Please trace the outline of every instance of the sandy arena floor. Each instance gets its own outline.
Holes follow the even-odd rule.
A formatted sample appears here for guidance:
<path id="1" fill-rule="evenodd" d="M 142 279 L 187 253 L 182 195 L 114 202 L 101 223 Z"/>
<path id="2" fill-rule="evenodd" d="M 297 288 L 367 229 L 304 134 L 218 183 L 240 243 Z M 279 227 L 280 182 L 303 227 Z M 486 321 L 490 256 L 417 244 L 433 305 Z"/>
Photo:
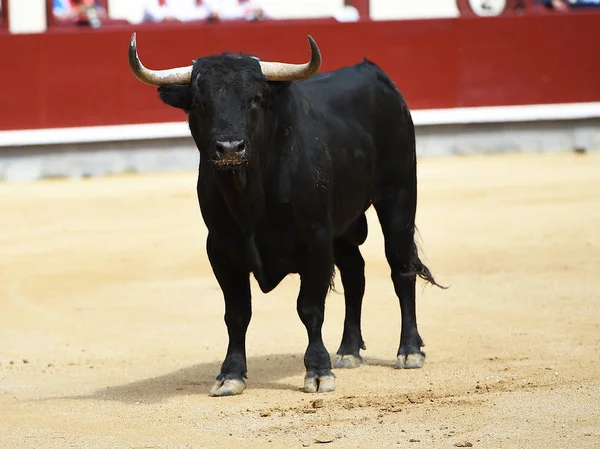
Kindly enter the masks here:
<path id="1" fill-rule="evenodd" d="M 207 395 L 225 353 L 227 341 L 222 298 L 203 251 L 206 233 L 195 199 L 196 172 L 0 185 L 0 448 L 296 447 L 325 445 L 331 447 L 484 448 L 600 448 L 600 155 L 561 154 L 439 158 L 421 159 L 418 223 L 425 259 L 440 282 L 452 286 L 447 292 L 419 284 L 418 317 L 428 356 L 423 370 L 392 370 L 399 337 L 399 309 L 382 250 L 382 236 L 374 213 L 369 212 L 370 234 L 363 250 L 367 263 L 367 287 L 363 319 L 366 365 L 354 370 L 337 370 L 337 392 L 312 396 L 301 392 L 306 334 L 294 308 L 299 279 L 291 275 L 269 296 L 254 290 L 254 313 L 248 336 L 249 379 L 243 396 L 213 399 Z M 343 296 L 333 293 L 328 300 L 324 333 L 327 348 L 333 355 L 340 341 L 343 321 Z"/>

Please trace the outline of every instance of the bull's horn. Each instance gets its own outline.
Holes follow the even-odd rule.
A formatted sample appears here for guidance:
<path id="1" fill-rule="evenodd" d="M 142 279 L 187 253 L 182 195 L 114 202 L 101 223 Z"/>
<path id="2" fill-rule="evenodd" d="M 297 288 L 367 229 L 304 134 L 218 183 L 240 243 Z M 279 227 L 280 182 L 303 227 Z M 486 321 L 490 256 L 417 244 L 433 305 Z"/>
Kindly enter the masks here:
<path id="1" fill-rule="evenodd" d="M 192 66 L 183 67 L 164 70 L 150 70 L 143 66 L 140 60 L 137 52 L 136 37 L 136 33 L 133 33 L 130 42 L 128 54 L 129 64 L 131 70 L 138 80 L 150 85 L 161 86 L 167 84 L 180 84 L 185 85 L 189 84 L 191 80 Z"/>
<path id="2" fill-rule="evenodd" d="M 308 39 L 311 50 L 311 58 L 309 62 L 304 64 L 294 64 L 275 62 L 267 62 L 259 61 L 262 72 L 268 80 L 275 81 L 290 81 L 306 79 L 317 73 L 322 63 L 322 59 L 320 51 L 314 39 L 309 34 Z"/>

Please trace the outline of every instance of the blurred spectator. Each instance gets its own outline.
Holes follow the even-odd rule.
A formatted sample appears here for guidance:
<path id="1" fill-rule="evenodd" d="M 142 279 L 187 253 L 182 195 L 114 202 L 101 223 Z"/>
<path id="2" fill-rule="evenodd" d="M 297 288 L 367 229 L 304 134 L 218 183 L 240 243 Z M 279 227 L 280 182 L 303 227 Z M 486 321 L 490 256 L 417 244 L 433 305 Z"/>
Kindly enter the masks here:
<path id="1" fill-rule="evenodd" d="M 210 14 L 210 10 L 198 0 L 147 0 L 145 4 L 143 22 L 184 22 L 207 19 Z"/>
<path id="2" fill-rule="evenodd" d="M 107 18 L 106 10 L 98 3 L 98 0 L 53 0 L 53 16 L 60 22 L 72 22 L 79 25 L 90 26 L 95 28 L 101 26 L 101 21 Z"/>
<path id="3" fill-rule="evenodd" d="M 586 7 L 600 7 L 600 0 L 569 0 L 569 3 L 571 8 Z"/>
<path id="4" fill-rule="evenodd" d="M 566 11 L 572 8 L 600 7 L 600 0 L 542 0 L 543 3 L 549 8 L 562 11 Z"/>
<path id="5" fill-rule="evenodd" d="M 258 0 L 204 0 L 203 2 L 210 10 L 210 18 L 220 20 L 263 20 L 267 18 L 267 15 L 263 7 L 259 4 Z"/>
<path id="6" fill-rule="evenodd" d="M 542 1 L 548 8 L 557 10 L 561 11 L 565 11 L 569 9 L 569 8 L 565 0 L 542 0 Z"/>
<path id="7" fill-rule="evenodd" d="M 342 22 L 357 22 L 360 18 L 360 14 L 357 8 L 350 5 L 346 5 L 338 9 L 334 12 L 333 16 L 337 21 Z"/>
<path id="8" fill-rule="evenodd" d="M 208 19 L 211 20 L 261 20 L 267 17 L 263 8 L 257 4 L 256 0 L 146 0 L 143 22 L 165 22 L 172 21 L 183 22 Z"/>

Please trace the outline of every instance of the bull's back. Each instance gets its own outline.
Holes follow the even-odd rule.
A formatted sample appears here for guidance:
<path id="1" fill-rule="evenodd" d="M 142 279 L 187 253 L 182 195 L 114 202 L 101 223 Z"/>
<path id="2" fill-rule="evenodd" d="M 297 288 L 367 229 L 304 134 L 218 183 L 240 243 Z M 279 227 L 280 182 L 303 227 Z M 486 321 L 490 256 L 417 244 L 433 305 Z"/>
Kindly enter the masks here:
<path id="1" fill-rule="evenodd" d="M 401 98 L 391 82 L 384 72 L 375 65 L 367 61 L 355 65 L 342 68 L 338 70 L 319 74 L 301 83 L 303 91 L 309 98 L 311 103 L 320 110 L 347 120 L 357 121 L 364 127 L 368 127 L 374 122 L 373 115 L 377 115 L 379 110 L 388 102 L 385 97 L 390 95 L 395 98 L 391 101 L 399 101 Z"/>
<path id="2" fill-rule="evenodd" d="M 362 137 L 373 141 L 379 163 L 388 167 L 404 165 L 411 160 L 414 149 L 414 128 L 411 115 L 404 98 L 387 74 L 374 63 L 365 60 L 358 64 L 331 72 L 320 74 L 303 82 L 303 87 L 311 103 L 326 114 L 328 126 L 332 126 L 336 117 L 341 123 L 341 129 L 352 128 L 349 133 L 353 138 Z"/>
<path id="3" fill-rule="evenodd" d="M 411 118 L 403 98 L 387 75 L 373 63 L 365 61 L 359 64 L 332 72 L 320 74 L 302 83 L 301 87 L 310 104 L 322 117 L 320 129 L 326 140 L 326 148 L 331 159 L 333 178 L 334 221 L 339 232 L 344 232 L 362 213 L 370 205 L 385 179 L 408 176 L 414 148 L 414 131 Z"/>

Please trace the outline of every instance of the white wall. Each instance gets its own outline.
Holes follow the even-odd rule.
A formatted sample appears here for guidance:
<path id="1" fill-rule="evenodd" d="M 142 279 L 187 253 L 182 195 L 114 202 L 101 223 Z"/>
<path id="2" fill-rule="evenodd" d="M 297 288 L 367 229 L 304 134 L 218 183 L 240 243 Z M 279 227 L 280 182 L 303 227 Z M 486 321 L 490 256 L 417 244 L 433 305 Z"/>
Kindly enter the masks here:
<path id="1" fill-rule="evenodd" d="M 455 0 L 370 0 L 371 19 L 377 20 L 458 17 L 459 11 Z M 308 18 L 331 17 L 344 6 L 344 0 L 259 0 L 265 9 L 275 18 L 281 19 L 288 18 Z M 126 19 L 133 23 L 138 23 L 142 20 L 144 0 L 108 0 L 111 15 L 113 18 Z"/>
<path id="2" fill-rule="evenodd" d="M 115 19 L 125 19 L 132 23 L 140 23 L 143 16 L 143 7 L 146 0 L 108 0 L 108 5 L 111 17 Z"/>
<path id="3" fill-rule="evenodd" d="M 432 18 L 440 18 L 457 17 L 460 15 L 456 0 L 370 0 L 370 15 L 373 20 L 419 19 Z"/>
<path id="4" fill-rule="evenodd" d="M 371 0 L 371 19 L 379 20 L 455 17 L 459 16 L 459 11 L 455 0 Z M 274 18 L 308 18 L 331 17 L 344 6 L 344 0 L 261 0 L 262 4 Z M 15 33 L 31 33 L 44 32 L 46 28 L 46 13 L 45 0 L 9 0 L 10 24 L 10 32 Z M 121 19 L 125 19 L 133 23 L 138 23 L 142 20 L 144 0 L 108 0 L 111 17 Z"/>
<path id="5" fill-rule="evenodd" d="M 344 5 L 344 0 L 260 0 L 260 4 L 264 7 L 273 18 L 281 19 L 288 18 L 307 18 L 330 17 Z M 142 19 L 145 0 L 108 0 L 109 8 L 111 17 L 121 19 L 125 19 L 133 23 L 139 23 Z"/>
<path id="6" fill-rule="evenodd" d="M 43 32 L 47 29 L 46 12 L 46 4 L 45 0 L 9 0 L 9 29 L 11 33 L 38 33 Z"/>
<path id="7" fill-rule="evenodd" d="M 307 18 L 332 17 L 334 13 L 344 6 L 344 0 L 261 0 L 260 2 L 268 13 L 274 18 L 284 19 L 285 18 Z"/>

